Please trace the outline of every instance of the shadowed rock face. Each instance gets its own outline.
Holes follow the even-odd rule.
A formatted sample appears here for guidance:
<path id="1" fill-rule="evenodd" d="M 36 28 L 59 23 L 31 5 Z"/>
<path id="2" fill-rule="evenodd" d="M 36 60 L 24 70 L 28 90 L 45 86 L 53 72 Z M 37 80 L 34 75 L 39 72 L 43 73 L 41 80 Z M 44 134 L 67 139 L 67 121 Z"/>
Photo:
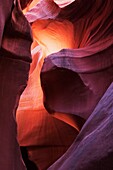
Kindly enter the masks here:
<path id="1" fill-rule="evenodd" d="M 15 116 L 19 101 L 21 95 L 27 85 L 28 76 L 31 60 L 31 56 L 30 47 L 32 42 L 31 31 L 29 24 L 25 18 L 21 11 L 20 6 L 16 0 L 15 1 L 15 2 L 12 0 L 8 0 L 4 2 L 2 0 L 0 3 L 0 138 L 1 136 L 0 143 L 0 150 L 1 154 L 0 159 L 0 169 L 3 170 L 13 170 L 11 169 L 20 170 L 25 170 L 26 168 L 22 161 L 19 148 L 18 142 L 16 136 L 17 138 L 17 125 L 15 120 Z"/>
<path id="2" fill-rule="evenodd" d="M 41 22 L 37 21 L 32 24 L 33 36 L 34 34 L 37 45 L 32 51 L 33 60 L 30 73 L 28 85 L 21 98 L 17 114 L 18 127 L 19 131 L 18 136 L 20 145 L 28 147 L 30 158 L 38 164 L 41 170 L 46 170 L 54 161 L 55 163 L 48 169 L 51 170 L 112 170 L 113 153 L 112 140 L 113 136 L 112 129 L 112 91 L 113 85 L 111 84 L 113 80 L 113 0 L 98 0 L 98 2 L 95 0 L 87 1 L 89 0 L 76 0 L 75 2 L 59 10 L 54 20 L 47 20 L 49 17 L 52 18 L 54 12 L 58 11 L 55 4 L 55 11 L 53 11 L 53 2 L 48 4 L 44 8 L 46 7 L 46 14 L 48 13 L 47 9 L 52 11 L 51 16 L 48 17 L 41 11 L 43 6 L 37 7 L 41 10 L 36 12 L 37 18 L 41 18 Z M 62 48 L 58 51 L 51 52 L 51 48 L 50 42 L 58 44 L 59 40 L 62 46 L 64 41 L 70 44 L 69 48 Z M 71 119 L 76 125 L 79 124 L 84 125 L 82 129 L 73 128 L 69 126 L 72 123 L 66 121 L 66 117 L 63 115 L 62 119 L 60 113 L 67 115 L 72 115 Z M 63 123 L 47 114 L 49 113 L 55 116 L 57 112 L 57 118 L 63 120 Z M 47 50 L 44 54 L 42 49 L 49 49 L 49 54 Z M 65 152 L 66 152 L 56 163 L 55 161 Z M 68 22 L 71 26 L 71 28 L 65 27 Z M 34 14 L 32 10 L 30 14 L 31 16 L 30 21 Z M 41 17 L 41 13 L 46 18 L 46 21 Z M 64 36 L 67 30 L 68 35 Z M 50 156 L 47 160 L 48 153 Z M 57 147 L 62 147 L 61 150 Z M 65 37 L 70 39 L 66 40 Z M 43 106 L 44 103 L 45 109 Z"/>
<path id="3" fill-rule="evenodd" d="M 84 125 L 82 129 L 76 139 L 73 143 L 70 149 L 65 153 L 63 157 L 58 160 L 49 170 L 53 170 L 51 169 L 57 170 L 57 169 L 61 170 L 65 169 L 66 170 L 89 170 L 87 169 L 96 170 L 112 170 L 113 168 L 113 163 L 112 165 L 113 157 L 113 109 L 113 105 L 112 101 L 113 97 L 113 83 L 112 83 L 102 98 L 99 102 L 92 114 L 88 119 Z"/>
<path id="4" fill-rule="evenodd" d="M 29 160 L 27 148 L 25 147 L 20 147 L 21 152 L 22 156 L 22 157 L 27 168 L 27 170 L 38 170 L 38 168 L 35 163 L 30 160 Z"/>

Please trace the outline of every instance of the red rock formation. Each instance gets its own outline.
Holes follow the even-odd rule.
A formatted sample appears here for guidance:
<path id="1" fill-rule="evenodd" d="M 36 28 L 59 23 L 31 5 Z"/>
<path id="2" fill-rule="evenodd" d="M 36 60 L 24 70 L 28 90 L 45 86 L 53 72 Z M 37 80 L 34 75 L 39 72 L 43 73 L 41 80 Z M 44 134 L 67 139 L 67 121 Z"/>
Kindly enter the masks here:
<path id="1" fill-rule="evenodd" d="M 33 10 L 31 10 L 31 16 L 29 11 L 27 16 L 30 22 L 34 22 L 32 26 L 34 38 L 41 47 L 42 51 L 38 50 L 33 55 L 33 64 L 32 62 L 28 86 L 22 96 L 17 114 L 17 118 L 19 131 L 19 140 L 21 145 L 28 146 L 31 159 L 35 160 L 40 165 L 41 169 L 45 169 L 61 155 L 64 153 L 74 139 L 75 140 L 72 146 L 61 159 L 54 164 L 50 169 L 53 170 L 95 170 L 99 164 L 98 162 L 100 159 L 102 168 L 109 168 L 107 170 L 112 170 L 113 167 L 107 166 L 107 163 L 113 160 L 112 155 L 109 159 L 108 152 L 104 151 L 102 156 L 100 153 L 98 157 L 98 150 L 96 153 L 96 147 L 101 154 L 101 145 L 98 149 L 98 143 L 105 139 L 101 135 L 103 127 L 101 127 L 101 119 L 97 115 L 99 112 L 101 117 L 103 112 L 101 107 L 97 105 L 109 86 L 113 80 L 113 20 L 113 1 L 111 0 L 86 0 L 77 0 L 64 8 L 60 9 L 55 4 L 55 7 L 51 6 L 51 9 L 49 3 L 45 6 L 40 6 L 40 13 L 38 9 L 35 16 Z M 62 151 L 58 148 L 54 154 L 54 158 L 46 156 L 50 153 L 53 154 L 53 146 L 63 146 Z M 85 118 L 87 120 L 84 127 L 80 132 L 77 139 L 76 138 L 80 125 Z M 47 114 L 50 113 L 65 122 L 61 122 Z M 102 150 L 107 144 L 107 140 L 103 145 Z M 109 154 L 113 155 L 113 150 L 111 149 Z M 96 127 L 101 128 L 101 130 L 96 131 Z M 105 103 L 106 96 L 103 101 L 102 105 Z M 67 123 L 74 127 L 74 129 L 65 123 Z M 104 130 L 108 133 L 107 126 Z M 108 148 L 112 147 L 112 141 Z M 98 139 L 94 142 L 94 137 Z M 43 104 L 43 95 L 44 97 L 44 107 Z M 47 3 L 45 0 L 41 3 Z M 35 7 L 39 9 L 39 5 Z M 50 8 L 52 12 L 49 14 Z M 46 14 L 42 12 L 46 10 Z M 36 18 L 40 20 L 34 21 Z M 94 120 L 94 124 L 90 123 Z M 92 155 L 91 160 L 89 155 Z M 98 110 L 94 111 L 96 107 Z M 106 125 L 109 126 L 108 121 Z M 67 136 L 71 133 L 70 137 Z M 85 150 L 87 147 L 87 153 Z M 41 78 L 40 75 L 40 70 L 41 72 Z M 109 137 L 111 141 L 110 134 Z M 108 159 L 108 161 L 103 161 Z"/>

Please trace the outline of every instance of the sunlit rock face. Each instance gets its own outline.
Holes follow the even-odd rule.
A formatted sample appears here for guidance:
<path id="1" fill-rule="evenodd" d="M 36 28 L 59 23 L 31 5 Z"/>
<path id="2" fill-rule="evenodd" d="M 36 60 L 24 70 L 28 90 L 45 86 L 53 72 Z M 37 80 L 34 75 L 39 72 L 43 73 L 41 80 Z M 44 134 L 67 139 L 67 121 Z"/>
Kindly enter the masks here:
<path id="1" fill-rule="evenodd" d="M 64 7 L 69 5 L 70 4 L 76 0 L 54 0 L 54 1 L 60 8 L 64 8 Z"/>
<path id="2" fill-rule="evenodd" d="M 32 51 L 33 62 L 32 62 L 30 71 L 28 84 L 21 98 L 19 106 L 17 113 L 18 133 L 18 138 L 20 146 L 26 146 L 28 150 L 29 156 L 29 158 L 35 162 L 41 170 L 45 170 L 46 169 L 52 164 L 60 157 L 64 154 L 69 147 L 71 145 L 75 138 L 78 134 L 78 130 L 76 130 L 72 127 L 65 123 L 49 115 L 43 105 L 43 95 L 40 83 L 40 70 L 42 66 L 43 60 L 42 52 L 39 46 L 38 47 L 36 46 Z"/>
<path id="3" fill-rule="evenodd" d="M 68 148 L 72 144 L 71 148 L 54 164 L 48 170 L 97 170 L 97 166 L 106 170 L 112 170 L 113 153 L 112 144 L 112 120 L 108 121 L 112 116 L 112 90 L 112 85 L 106 93 L 106 91 L 112 82 L 113 80 L 113 0 L 97 0 L 91 0 L 61 1 L 56 0 L 52 1 L 43 0 L 31 6 L 29 10 L 25 15 L 30 23 L 32 22 L 32 29 L 34 42 L 32 46 L 32 56 L 33 60 L 30 71 L 28 85 L 21 98 L 19 107 L 17 112 L 18 134 L 20 145 L 27 146 L 28 148 L 31 159 L 35 161 L 39 166 L 41 170 L 45 170 L 61 156 Z M 85 126 L 81 129 L 82 126 L 86 120 Z M 52 113 L 54 117 L 50 117 Z M 107 105 L 108 102 L 111 105 Z"/>

